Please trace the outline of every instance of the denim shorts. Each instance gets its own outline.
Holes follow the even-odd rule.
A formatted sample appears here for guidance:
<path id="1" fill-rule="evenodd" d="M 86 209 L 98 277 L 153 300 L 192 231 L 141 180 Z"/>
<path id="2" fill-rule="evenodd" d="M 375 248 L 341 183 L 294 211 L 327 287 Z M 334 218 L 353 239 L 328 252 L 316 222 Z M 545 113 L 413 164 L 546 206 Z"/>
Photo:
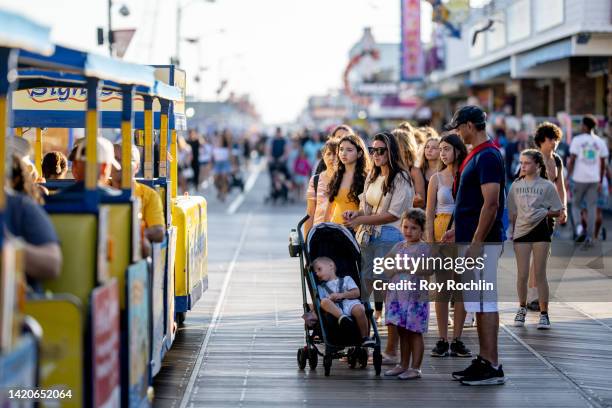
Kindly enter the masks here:
<path id="1" fill-rule="evenodd" d="M 402 233 L 396 228 L 392 226 L 387 225 L 383 225 L 381 229 L 381 234 L 377 237 L 372 237 L 370 240 L 370 244 L 386 242 L 390 242 L 395 243 L 400 242 L 404 240 Z"/>

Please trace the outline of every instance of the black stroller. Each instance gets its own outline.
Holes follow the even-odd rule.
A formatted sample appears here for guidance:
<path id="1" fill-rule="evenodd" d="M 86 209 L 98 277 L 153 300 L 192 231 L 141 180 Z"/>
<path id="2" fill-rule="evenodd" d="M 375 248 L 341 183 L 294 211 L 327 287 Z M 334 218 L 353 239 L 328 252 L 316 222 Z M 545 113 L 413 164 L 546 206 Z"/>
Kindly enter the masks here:
<path id="1" fill-rule="evenodd" d="M 361 368 L 367 367 L 368 357 L 367 348 L 361 347 L 362 339 L 356 326 L 349 333 L 341 330 L 335 318 L 321 309 L 321 301 L 317 289 L 319 282 L 311 267 L 311 261 L 321 256 L 330 257 L 336 264 L 338 277 L 350 276 L 361 289 L 360 273 L 361 257 L 359 246 L 349 231 L 341 225 L 330 223 L 324 223 L 314 226 L 309 233 L 305 242 L 302 233 L 302 227 L 309 216 L 305 216 L 297 226 L 297 231 L 293 230 L 290 237 L 289 251 L 291 256 L 300 258 L 300 267 L 303 298 L 303 305 L 305 316 L 316 314 L 316 324 L 312 318 L 311 324 L 305 323 L 305 336 L 306 346 L 298 348 L 297 359 L 299 368 L 304 369 L 307 362 L 312 370 L 316 368 L 319 355 L 323 356 L 323 363 L 326 377 L 330 375 L 332 360 L 347 357 L 348 363 L 351 368 L 355 368 L 358 362 Z M 376 375 L 380 375 L 382 363 L 381 346 L 380 339 L 370 304 L 362 300 L 375 342 L 373 356 L 373 363 Z M 314 310 L 310 310 L 306 293 L 307 287 L 313 302 Z M 317 345 L 324 345 L 324 354 L 320 351 Z"/>

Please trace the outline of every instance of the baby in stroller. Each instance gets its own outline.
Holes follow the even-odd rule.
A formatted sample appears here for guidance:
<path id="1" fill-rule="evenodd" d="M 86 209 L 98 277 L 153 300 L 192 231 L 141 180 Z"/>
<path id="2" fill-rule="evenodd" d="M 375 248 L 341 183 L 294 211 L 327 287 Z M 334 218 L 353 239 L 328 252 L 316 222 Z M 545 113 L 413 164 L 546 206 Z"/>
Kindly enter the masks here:
<path id="1" fill-rule="evenodd" d="M 326 376 L 330 375 L 332 360 L 346 358 L 350 368 L 355 368 L 358 364 L 362 369 L 368 365 L 369 355 L 368 349 L 373 347 L 372 360 L 376 375 L 380 375 L 382 364 L 380 338 L 369 302 L 360 299 L 361 275 L 360 271 L 361 259 L 360 249 L 351 232 L 341 225 L 330 223 L 321 223 L 314 226 L 310 231 L 306 240 L 301 234 L 302 228 L 308 218 L 308 214 L 299 223 L 290 240 L 290 255 L 299 258 L 304 314 L 306 344 L 298 349 L 297 357 L 299 369 L 304 369 L 307 363 L 313 371 L 317 365 L 318 356 L 322 356 Z M 307 301 L 310 294 L 311 304 Z M 372 332 L 372 338 L 368 337 Z"/>
<path id="2" fill-rule="evenodd" d="M 338 278 L 336 275 L 336 266 L 333 260 L 327 257 L 319 257 L 314 260 L 312 264 L 314 272 L 321 283 L 317 287 L 318 292 L 321 299 L 321 308 L 336 318 L 341 329 L 348 331 L 352 330 L 352 319 L 356 322 L 363 340 L 362 346 L 366 347 L 375 345 L 375 340 L 368 336 L 368 324 L 364 306 L 360 303 L 360 291 L 353 279 L 349 276 Z"/>

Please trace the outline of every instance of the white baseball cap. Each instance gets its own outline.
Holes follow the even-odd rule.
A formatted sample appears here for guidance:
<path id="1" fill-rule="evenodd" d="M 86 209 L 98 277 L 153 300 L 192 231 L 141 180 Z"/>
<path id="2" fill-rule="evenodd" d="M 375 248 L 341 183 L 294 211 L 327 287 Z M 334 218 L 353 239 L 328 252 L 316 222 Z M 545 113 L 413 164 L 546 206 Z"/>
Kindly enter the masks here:
<path id="1" fill-rule="evenodd" d="M 104 163 L 107 164 L 111 164 L 115 169 L 120 170 L 121 166 L 115 158 L 113 144 L 108 140 L 103 137 L 99 136 L 96 138 L 97 154 L 97 163 L 100 164 Z M 86 161 L 86 141 L 84 138 L 78 145 L 75 156 L 75 160 L 82 161 Z"/>

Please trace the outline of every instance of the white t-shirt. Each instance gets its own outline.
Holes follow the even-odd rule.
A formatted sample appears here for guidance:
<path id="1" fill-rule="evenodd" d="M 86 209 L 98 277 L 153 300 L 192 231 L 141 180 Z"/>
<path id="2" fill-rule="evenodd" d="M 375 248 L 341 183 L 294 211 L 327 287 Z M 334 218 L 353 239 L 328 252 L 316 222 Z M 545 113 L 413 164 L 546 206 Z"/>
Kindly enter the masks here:
<path id="1" fill-rule="evenodd" d="M 517 218 L 514 228 L 514 239 L 527 235 L 534 228 L 545 218 L 549 210 L 556 211 L 561 210 L 562 206 L 558 193 L 554 184 L 550 181 L 541 177 L 537 177 L 534 181 L 529 181 L 524 178 L 515 181 L 511 187 L 508 196 L 508 210 L 511 215 L 516 214 Z"/>
<path id="2" fill-rule="evenodd" d="M 599 183 L 600 179 L 601 165 L 601 158 L 608 158 L 608 149 L 604 141 L 598 136 L 594 134 L 581 134 L 574 137 L 571 142 L 570 149 L 570 154 L 576 155 L 576 159 L 573 172 L 572 179 L 574 182 L 585 183 Z"/>
<path id="3" fill-rule="evenodd" d="M 224 147 L 214 147 L 212 153 L 212 155 L 216 163 L 217 162 L 228 161 L 229 159 L 229 149 Z"/>
<path id="4" fill-rule="evenodd" d="M 334 293 L 338 293 L 339 285 L 339 278 L 337 278 L 326 282 L 322 282 L 318 286 L 318 290 L 320 298 L 323 299 L 329 297 L 328 292 L 323 288 L 323 283 L 326 283 L 328 288 Z M 349 291 L 358 287 L 353 279 L 349 276 L 345 276 L 343 283 L 343 293 Z"/>

